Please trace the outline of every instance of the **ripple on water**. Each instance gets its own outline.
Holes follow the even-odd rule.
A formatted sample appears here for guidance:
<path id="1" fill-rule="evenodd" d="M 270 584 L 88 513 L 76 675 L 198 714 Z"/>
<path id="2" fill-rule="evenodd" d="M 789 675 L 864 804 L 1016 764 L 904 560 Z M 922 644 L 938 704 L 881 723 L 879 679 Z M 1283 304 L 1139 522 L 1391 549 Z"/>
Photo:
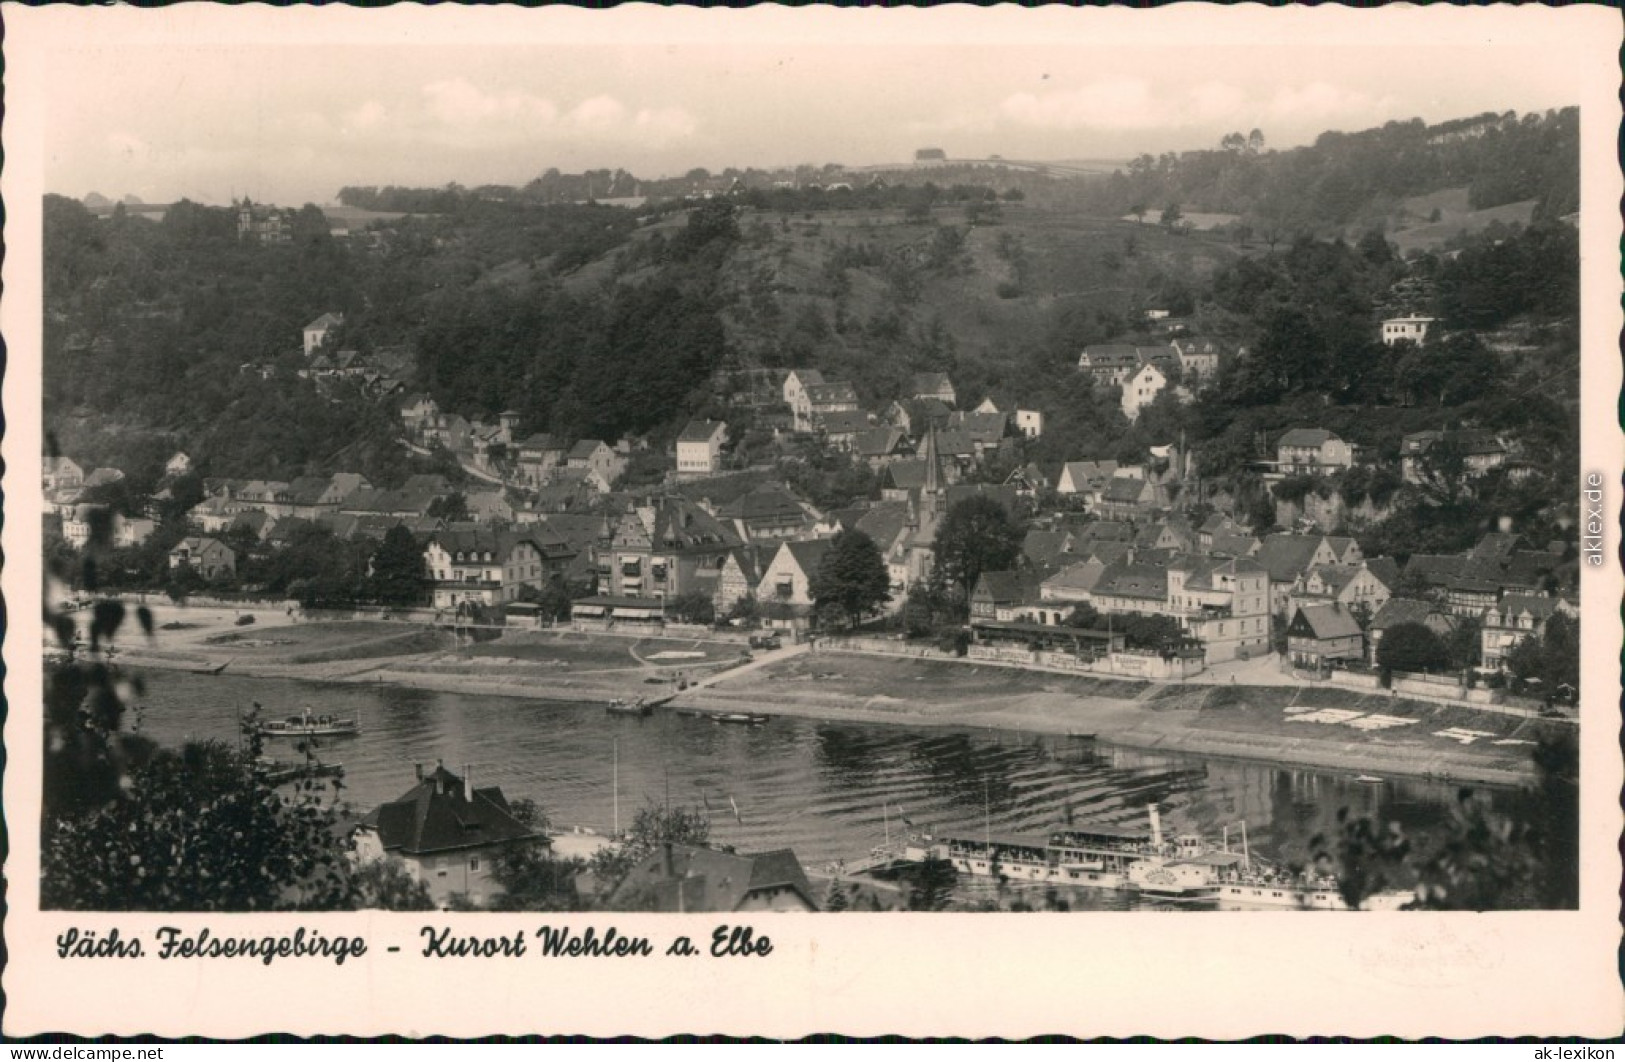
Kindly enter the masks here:
<path id="1" fill-rule="evenodd" d="M 1061 737 L 976 729 L 933 729 L 778 718 L 760 727 L 737 727 L 662 712 L 646 718 L 609 718 L 600 704 L 569 704 L 376 686 L 316 684 L 284 679 L 150 672 L 142 716 L 144 732 L 165 745 L 206 738 L 236 742 L 238 712 L 258 700 L 272 716 L 297 712 L 307 702 L 322 712 L 359 716 L 363 734 L 323 744 L 320 755 L 345 766 L 346 798 L 362 810 L 395 798 L 414 785 L 413 763 L 471 770 L 477 785 L 499 785 L 510 799 L 535 799 L 555 823 L 610 830 L 616 818 L 616 773 L 622 825 L 647 803 L 709 808 L 715 840 L 747 851 L 789 846 L 811 868 L 859 856 L 903 828 L 903 819 L 940 833 L 1042 832 L 1065 822 L 1144 823 L 1147 803 L 1160 803 L 1167 828 L 1217 834 L 1222 824 L 1244 819 L 1259 849 L 1282 858 L 1303 857 L 1310 836 L 1334 828 L 1337 809 L 1346 805 L 1361 813 L 1390 808 L 1418 826 L 1442 820 L 1454 793 L 1450 786 L 1419 781 L 1362 787 L 1348 777 L 1274 766 L 1125 750 Z M 1088 894 L 1074 906 L 1108 906 L 1121 901 Z M 291 755 L 293 742 L 271 741 L 269 755 Z"/>

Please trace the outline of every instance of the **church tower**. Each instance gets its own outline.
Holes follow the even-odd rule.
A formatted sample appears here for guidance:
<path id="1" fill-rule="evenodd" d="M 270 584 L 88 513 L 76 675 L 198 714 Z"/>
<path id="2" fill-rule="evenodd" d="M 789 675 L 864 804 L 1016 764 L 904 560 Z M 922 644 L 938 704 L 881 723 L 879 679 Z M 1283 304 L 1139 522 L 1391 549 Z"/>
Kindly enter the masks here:
<path id="1" fill-rule="evenodd" d="M 920 492 L 922 515 L 929 519 L 940 518 L 947 509 L 946 481 L 942 471 L 935 426 L 929 428 L 922 449 L 922 454 L 925 462 L 924 479 Z"/>

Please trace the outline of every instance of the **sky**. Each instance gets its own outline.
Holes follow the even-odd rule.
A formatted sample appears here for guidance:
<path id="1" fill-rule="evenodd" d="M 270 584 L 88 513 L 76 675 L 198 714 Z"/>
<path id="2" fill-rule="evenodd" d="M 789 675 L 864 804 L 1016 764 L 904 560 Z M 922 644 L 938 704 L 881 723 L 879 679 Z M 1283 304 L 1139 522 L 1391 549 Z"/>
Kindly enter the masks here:
<path id="1" fill-rule="evenodd" d="M 224 203 L 237 194 L 276 204 L 331 203 L 343 185 L 522 184 L 548 169 L 624 168 L 640 176 L 671 176 L 691 169 L 836 162 L 856 166 L 904 162 L 920 147 L 941 147 L 953 158 L 1113 159 L 1215 146 L 1226 133 L 1260 128 L 1272 148 L 1300 146 L 1328 129 L 1354 130 L 1415 117 L 1432 122 L 1490 111 L 1537 111 L 1576 102 L 1573 72 L 1525 33 L 1392 34 L 1368 19 L 1354 24 L 1363 34 L 1323 25 L 1314 40 L 1288 33 L 1242 31 L 1260 23 L 1226 17 L 1217 32 L 1193 35 L 1187 23 L 1146 18 L 1091 21 L 1083 11 L 1050 23 L 1010 11 L 1002 21 L 922 21 L 877 33 L 853 31 L 866 23 L 795 20 L 793 11 L 760 26 L 725 12 L 689 12 L 686 21 L 579 20 L 543 41 L 544 19 L 480 29 L 470 16 L 395 33 L 396 21 L 299 22 L 299 32 L 249 33 L 246 8 L 216 11 L 223 33 L 159 25 L 133 37 L 89 32 L 58 41 L 50 67 L 45 152 L 45 187 L 62 194 Z"/>

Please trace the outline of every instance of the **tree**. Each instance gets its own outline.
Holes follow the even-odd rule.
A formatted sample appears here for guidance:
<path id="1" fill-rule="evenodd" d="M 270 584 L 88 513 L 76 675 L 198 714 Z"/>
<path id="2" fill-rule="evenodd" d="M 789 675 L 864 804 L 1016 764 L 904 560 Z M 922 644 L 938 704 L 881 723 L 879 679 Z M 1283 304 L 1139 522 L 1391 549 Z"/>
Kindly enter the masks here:
<path id="1" fill-rule="evenodd" d="M 467 522 L 470 518 L 466 496 L 460 492 L 454 492 L 443 497 L 434 499 L 426 511 L 426 515 L 440 518 L 449 523 Z"/>
<path id="2" fill-rule="evenodd" d="M 868 535 L 856 529 L 847 529 L 838 534 L 824 555 L 810 582 L 809 592 L 819 608 L 831 607 L 839 611 L 850 627 L 856 628 L 865 616 L 891 601 L 889 572 L 879 549 Z"/>
<path id="3" fill-rule="evenodd" d="M 1161 211 L 1160 224 L 1166 228 L 1171 228 L 1184 219 L 1180 206 L 1176 203 L 1170 203 Z"/>
<path id="4" fill-rule="evenodd" d="M 618 847 L 606 847 L 595 853 L 588 865 L 598 883 L 599 895 L 608 895 L 628 872 L 658 847 L 667 843 L 703 847 L 709 842 L 711 825 L 709 815 L 700 809 L 657 805 L 651 801 L 638 812 Z"/>
<path id="5" fill-rule="evenodd" d="M 1579 646 L 1577 621 L 1561 612 L 1549 617 L 1541 633 L 1528 635 L 1506 654 L 1505 663 L 1507 670 L 1525 684 L 1537 679 L 1547 695 L 1554 695 L 1560 685 L 1578 689 L 1579 675 Z"/>
<path id="6" fill-rule="evenodd" d="M 378 549 L 374 552 L 371 563 L 370 588 L 373 599 L 382 604 L 404 606 L 416 605 L 422 601 L 427 578 L 426 556 L 410 531 L 400 523 L 388 530 Z"/>
<path id="7" fill-rule="evenodd" d="M 1085 602 L 1076 605 L 1065 621 L 1065 626 L 1080 629 L 1094 629 L 1101 626 L 1101 615 L 1091 603 Z"/>
<path id="8" fill-rule="evenodd" d="M 1431 629 L 1420 623 L 1402 623 L 1386 630 L 1378 646 L 1377 664 L 1388 671 L 1421 672 L 1449 668 L 1451 661 L 1449 649 Z"/>
<path id="9" fill-rule="evenodd" d="M 178 604 L 182 604 L 193 594 L 207 587 L 207 582 L 190 564 L 183 564 L 171 569 L 164 585 L 164 591 L 171 600 Z"/>
<path id="10" fill-rule="evenodd" d="M 578 859 L 556 859 L 546 844 L 518 842 L 505 845 L 493 858 L 492 875 L 503 891 L 490 902 L 493 909 L 508 911 L 540 911 L 573 909 L 579 906 L 575 886 L 576 877 L 587 869 L 586 861 Z M 537 834 L 544 834 L 550 825 L 546 814 L 535 801 L 521 798 L 510 802 L 510 811 L 514 818 Z"/>
<path id="11" fill-rule="evenodd" d="M 1476 666 L 1480 662 L 1482 653 L 1481 637 L 1482 623 L 1477 617 L 1457 617 L 1455 625 L 1444 640 L 1449 657 L 1449 666 L 1454 669 L 1465 669 Z"/>
<path id="12" fill-rule="evenodd" d="M 731 621 L 738 620 L 748 625 L 757 622 L 760 612 L 760 603 L 754 595 L 744 594 L 734 601 L 729 608 L 726 618 Z"/>
<path id="13" fill-rule="evenodd" d="M 354 880 L 358 894 L 357 907 L 362 910 L 418 911 L 435 910 L 436 906 L 426 882 L 413 877 L 398 860 L 388 858 L 370 861 L 355 871 Z"/>
<path id="14" fill-rule="evenodd" d="M 957 881 L 957 874 L 951 862 L 944 859 L 928 858 L 908 876 L 907 909 L 915 911 L 941 911 L 947 908 Z"/>
<path id="15" fill-rule="evenodd" d="M 520 598 L 538 605 L 543 618 L 555 622 L 569 619 L 572 611 L 572 596 L 561 580 L 555 578 L 539 590 L 527 586 L 520 591 Z"/>
<path id="16" fill-rule="evenodd" d="M 715 621 L 715 610 L 712 596 L 702 591 L 690 591 L 669 600 L 666 605 L 667 614 L 686 624 L 709 625 Z"/>
<path id="17" fill-rule="evenodd" d="M 1123 633 L 1127 647 L 1166 651 L 1177 647 L 1186 641 L 1187 637 L 1176 619 L 1170 616 L 1132 614 L 1116 617 L 1112 621 L 1113 628 Z"/>
<path id="18" fill-rule="evenodd" d="M 131 772 L 128 791 L 96 811 L 47 823 L 42 856 L 41 904 L 56 909 L 194 911 L 327 910 L 353 907 L 357 898 L 345 842 L 339 838 L 336 814 L 309 791 L 288 806 L 254 766 L 252 758 L 216 742 L 158 751 L 148 763 Z"/>
<path id="19" fill-rule="evenodd" d="M 1341 895 L 1349 907 L 1356 907 L 1378 890 L 1413 887 L 1416 898 L 1408 907 L 1428 910 L 1573 909 L 1578 905 L 1578 746 L 1571 731 L 1543 737 L 1532 752 L 1537 777 L 1529 799 L 1509 811 L 1500 810 L 1488 796 L 1465 788 L 1459 791 L 1448 831 L 1442 839 L 1430 845 L 1408 836 L 1399 822 L 1383 823 L 1339 809 L 1339 831 L 1335 838 L 1317 837 L 1310 841 L 1316 863 L 1324 870 L 1335 869 Z"/>
<path id="20" fill-rule="evenodd" d="M 991 498 L 979 495 L 955 503 L 940 522 L 934 542 L 935 572 L 943 586 L 956 592 L 962 598 L 967 597 L 985 571 L 1003 571 L 1013 569 L 1021 557 L 1023 534 L 1003 506 Z"/>

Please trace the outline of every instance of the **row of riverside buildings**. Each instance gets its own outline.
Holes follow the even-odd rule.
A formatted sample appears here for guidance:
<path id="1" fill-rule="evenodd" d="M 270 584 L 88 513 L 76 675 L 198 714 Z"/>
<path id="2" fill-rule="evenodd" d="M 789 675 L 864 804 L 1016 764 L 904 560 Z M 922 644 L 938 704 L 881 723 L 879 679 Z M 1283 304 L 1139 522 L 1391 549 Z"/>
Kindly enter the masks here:
<path id="1" fill-rule="evenodd" d="M 698 479 L 646 497 L 609 491 L 586 510 L 525 506 L 504 489 L 455 489 L 442 475 L 415 476 L 396 489 L 377 489 L 355 472 L 283 481 L 205 479 L 205 499 L 190 512 L 191 533 L 171 550 L 170 566 L 189 566 L 209 578 L 235 573 L 238 548 L 275 550 L 305 526 L 323 526 L 342 538 L 380 540 L 394 525 L 406 526 L 423 544 L 429 603 L 440 609 L 510 605 L 556 581 L 574 589 L 576 622 L 585 625 L 662 624 L 669 601 L 703 595 L 723 615 L 748 596 L 767 625 L 794 629 L 812 622 L 811 582 L 834 534 L 853 527 L 876 541 L 891 575 L 894 606 L 932 571 L 935 529 L 954 501 L 989 496 L 1014 513 L 1028 508 L 1041 489 L 1072 495 L 1080 510 L 1039 518 L 1027 536 L 1020 570 L 987 573 L 971 593 L 972 626 L 986 639 L 1022 638 L 1061 627 L 1080 604 L 1106 615 L 1161 615 L 1175 618 L 1212 664 L 1270 651 L 1273 621 L 1288 625 L 1291 662 L 1309 669 L 1374 658 L 1384 632 L 1398 622 L 1419 622 L 1446 634 L 1467 618 L 1481 623 L 1482 667 L 1497 669 L 1511 647 L 1575 605 L 1562 547 L 1526 543 L 1513 534 L 1489 534 L 1472 550 L 1455 556 L 1413 555 L 1406 564 L 1363 556 L 1354 538 L 1311 532 L 1256 535 L 1223 514 L 1193 526 L 1175 503 L 1190 462 L 1177 446 L 1155 448 L 1140 465 L 1076 461 L 1047 472 L 1029 464 L 1000 485 L 966 483 L 939 447 L 941 433 L 928 426 L 916 454 L 883 468 L 881 499 L 849 509 L 823 513 L 777 482 L 752 482 L 717 502 L 730 478 Z M 47 461 L 48 496 L 71 500 L 85 477 L 70 460 Z M 1302 432 L 1283 435 L 1281 451 L 1301 463 Z M 433 513 L 456 493 L 464 504 L 455 522 Z M 1348 447 L 1320 432 L 1318 453 L 1338 458 Z M 79 524 L 84 506 L 65 502 L 64 529 Z M 173 472 L 190 468 L 184 454 L 175 455 Z"/>

